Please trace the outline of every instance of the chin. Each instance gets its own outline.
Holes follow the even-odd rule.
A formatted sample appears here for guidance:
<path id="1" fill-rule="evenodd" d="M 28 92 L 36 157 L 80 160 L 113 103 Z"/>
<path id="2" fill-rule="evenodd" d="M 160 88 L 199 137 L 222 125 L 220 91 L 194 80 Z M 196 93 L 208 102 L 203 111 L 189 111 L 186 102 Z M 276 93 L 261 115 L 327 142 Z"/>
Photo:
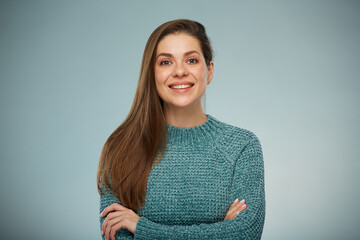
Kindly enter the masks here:
<path id="1" fill-rule="evenodd" d="M 169 104 L 172 106 L 178 108 L 185 108 L 191 105 L 190 103 L 171 103 L 173 104 Z"/>
<path id="2" fill-rule="evenodd" d="M 178 101 L 174 102 L 176 101 L 170 103 L 169 105 L 172 107 L 180 108 L 184 108 L 196 105 L 198 103 L 202 104 L 201 103 L 201 101 L 195 101 L 187 100 L 185 101 Z"/>

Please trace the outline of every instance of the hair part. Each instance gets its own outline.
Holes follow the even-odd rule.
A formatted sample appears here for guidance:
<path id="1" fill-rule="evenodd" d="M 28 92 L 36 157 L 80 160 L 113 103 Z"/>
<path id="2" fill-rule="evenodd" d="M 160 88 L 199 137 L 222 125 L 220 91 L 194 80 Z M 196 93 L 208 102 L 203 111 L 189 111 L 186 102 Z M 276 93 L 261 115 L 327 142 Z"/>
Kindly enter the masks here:
<path id="1" fill-rule="evenodd" d="M 195 21 L 184 19 L 180 19 L 167 22 L 156 28 L 150 36 L 146 44 L 143 55 L 137 89 L 131 109 L 128 115 L 124 121 L 109 137 L 105 143 L 101 153 L 97 174 L 97 185 L 99 193 L 104 194 L 104 188 L 110 190 L 112 194 L 118 198 L 123 206 L 136 210 L 145 203 L 145 198 L 148 176 L 152 168 L 162 157 L 166 148 L 166 136 L 167 126 L 163 110 L 163 103 L 156 90 L 154 69 L 156 57 L 156 52 L 158 44 L 164 37 L 171 34 L 184 33 L 188 34 L 198 39 L 207 65 L 209 66 L 213 56 L 211 45 L 203 25 Z"/>

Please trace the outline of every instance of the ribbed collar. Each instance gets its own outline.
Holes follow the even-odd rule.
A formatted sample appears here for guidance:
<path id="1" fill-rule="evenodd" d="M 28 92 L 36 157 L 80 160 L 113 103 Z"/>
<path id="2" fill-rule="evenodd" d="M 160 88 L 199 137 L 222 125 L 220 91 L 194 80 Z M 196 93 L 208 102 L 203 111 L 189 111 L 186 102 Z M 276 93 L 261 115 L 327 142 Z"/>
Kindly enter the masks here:
<path id="1" fill-rule="evenodd" d="M 181 128 L 177 127 L 167 124 L 168 128 L 167 133 L 168 138 L 167 140 L 168 144 L 181 144 L 190 145 L 197 144 L 200 142 L 204 142 L 204 140 L 207 142 L 214 139 L 221 124 L 222 123 L 210 115 L 207 115 L 208 119 L 203 124 L 190 128 Z"/>

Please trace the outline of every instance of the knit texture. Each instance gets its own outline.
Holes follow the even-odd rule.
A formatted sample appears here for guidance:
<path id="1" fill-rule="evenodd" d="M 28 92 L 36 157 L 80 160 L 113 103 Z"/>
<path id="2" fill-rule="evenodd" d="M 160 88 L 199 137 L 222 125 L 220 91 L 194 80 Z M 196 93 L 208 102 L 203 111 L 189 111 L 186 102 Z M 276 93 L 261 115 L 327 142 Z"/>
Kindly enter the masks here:
<path id="1" fill-rule="evenodd" d="M 152 169 L 149 175 L 147 184 L 146 201 L 144 207 L 136 211 L 140 218 L 137 224 L 135 234 L 123 229 L 117 232 L 116 239 L 244 239 L 255 240 L 261 238 L 265 216 L 264 167 L 261 145 L 255 134 L 247 130 L 229 125 L 219 121 L 208 114 L 208 120 L 201 125 L 191 128 L 179 128 L 168 125 L 166 150 L 164 156 Z M 234 220 L 223 220 L 232 202 L 237 198 L 246 200 L 247 209 L 239 214 Z M 116 202 L 121 204 L 119 200 L 105 190 L 105 195 L 101 196 L 100 205 L 100 213 L 106 207 Z M 100 218 L 100 227 L 105 218 Z"/>

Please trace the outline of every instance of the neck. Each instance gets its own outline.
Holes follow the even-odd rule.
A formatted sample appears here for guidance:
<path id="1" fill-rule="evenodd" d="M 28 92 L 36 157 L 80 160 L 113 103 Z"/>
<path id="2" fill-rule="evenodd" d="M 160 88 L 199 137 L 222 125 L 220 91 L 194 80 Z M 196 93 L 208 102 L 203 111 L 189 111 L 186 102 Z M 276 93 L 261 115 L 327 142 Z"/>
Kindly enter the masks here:
<path id="1" fill-rule="evenodd" d="M 170 106 L 164 105 L 164 112 L 167 123 L 173 126 L 181 128 L 189 128 L 197 126 L 202 124 L 207 121 L 207 117 L 203 111 L 201 104 L 196 106 L 180 107 Z"/>

